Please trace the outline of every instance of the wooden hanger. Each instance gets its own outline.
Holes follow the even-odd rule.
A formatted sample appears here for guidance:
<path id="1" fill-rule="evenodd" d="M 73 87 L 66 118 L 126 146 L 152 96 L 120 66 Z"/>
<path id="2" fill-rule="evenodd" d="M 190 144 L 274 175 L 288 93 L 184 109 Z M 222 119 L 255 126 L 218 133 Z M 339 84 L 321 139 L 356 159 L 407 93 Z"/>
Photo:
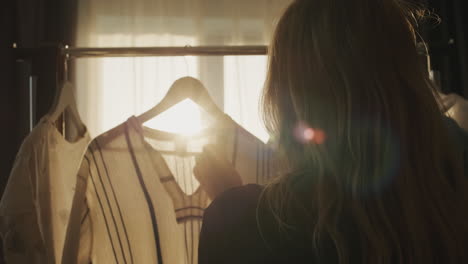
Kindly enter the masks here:
<path id="1" fill-rule="evenodd" d="M 149 110 L 137 117 L 138 121 L 142 124 L 157 116 L 183 100 L 190 99 L 198 105 L 216 120 L 224 116 L 224 112 L 219 109 L 210 96 L 207 90 L 199 80 L 191 77 L 183 77 L 174 82 L 165 96 L 158 104 Z"/>
<path id="2" fill-rule="evenodd" d="M 77 108 L 72 85 L 70 82 L 65 82 L 61 87 L 54 103 L 54 104 L 49 112 L 49 119 L 55 122 L 66 113 L 66 118 L 71 117 L 70 119 L 76 127 L 79 132 L 86 130 L 85 126 L 81 119 L 79 114 Z"/>

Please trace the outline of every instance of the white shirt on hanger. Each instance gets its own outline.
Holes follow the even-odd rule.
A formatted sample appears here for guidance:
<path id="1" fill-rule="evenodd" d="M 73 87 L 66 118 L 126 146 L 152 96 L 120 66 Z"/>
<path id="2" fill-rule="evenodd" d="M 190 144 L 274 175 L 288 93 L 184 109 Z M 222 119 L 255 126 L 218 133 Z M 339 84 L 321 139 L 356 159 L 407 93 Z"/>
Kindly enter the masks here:
<path id="1" fill-rule="evenodd" d="M 54 123 L 48 116 L 44 116 L 37 125 L 23 142 L 16 159 L 0 204 L 0 232 L 3 242 L 5 259 L 7 263 L 60 263 L 65 237 L 76 181 L 76 174 L 84 153 L 89 142 L 90 138 L 87 132 L 74 142 L 67 141 L 57 129 Z"/>

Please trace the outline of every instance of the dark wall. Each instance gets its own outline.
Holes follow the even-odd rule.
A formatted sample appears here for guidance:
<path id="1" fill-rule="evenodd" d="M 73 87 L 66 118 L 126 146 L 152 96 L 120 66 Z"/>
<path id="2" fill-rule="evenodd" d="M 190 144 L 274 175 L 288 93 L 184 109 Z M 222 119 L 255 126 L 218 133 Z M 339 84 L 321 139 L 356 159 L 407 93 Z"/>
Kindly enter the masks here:
<path id="1" fill-rule="evenodd" d="M 427 38 L 430 48 L 431 62 L 434 70 L 440 72 L 440 80 L 442 91 L 447 93 L 454 92 L 463 95 L 468 99 L 468 1 L 464 0 L 428 0 L 428 5 L 434 12 L 440 16 L 442 22 L 437 26 L 430 26 L 426 28 Z"/>
<path id="2" fill-rule="evenodd" d="M 37 100 L 36 104 L 37 110 L 37 119 L 47 112 L 54 98 L 59 77 L 57 74 L 63 66 L 59 63 L 58 48 L 59 44 L 73 44 L 74 38 L 76 0 L 4 0 L 0 5 L 0 31 L 2 35 L 0 39 L 0 77 L 2 81 L 0 85 L 0 119 L 2 126 L 1 132 L 0 165 L 0 194 L 3 192 L 12 164 L 21 143 L 27 133 L 26 127 L 27 121 L 24 114 L 26 107 L 24 84 L 28 82 L 29 75 L 37 77 Z M 13 43 L 17 44 L 17 49 L 12 48 Z"/>
<path id="3" fill-rule="evenodd" d="M 67 44 L 71 44 L 74 39 L 76 0 L 16 0 L 18 25 L 18 37 L 17 41 L 21 47 L 34 48 L 46 45 L 54 45 L 60 43 Z"/>
<path id="4" fill-rule="evenodd" d="M 14 77 L 15 73 L 14 69 L 15 59 L 14 54 L 11 52 L 12 44 L 16 38 L 16 28 L 15 24 L 16 18 L 16 10 L 15 1 L 2 1 L 0 9 L 0 31 L 2 35 L 0 38 L 0 78 L 1 82 L 0 87 L 0 122 L 1 126 L 0 133 L 0 191 L 2 191 L 6 181 L 10 170 L 10 166 L 15 156 L 18 147 L 20 143 L 20 139 L 18 136 L 19 123 L 18 125 L 18 106 L 19 96 L 15 87 Z"/>

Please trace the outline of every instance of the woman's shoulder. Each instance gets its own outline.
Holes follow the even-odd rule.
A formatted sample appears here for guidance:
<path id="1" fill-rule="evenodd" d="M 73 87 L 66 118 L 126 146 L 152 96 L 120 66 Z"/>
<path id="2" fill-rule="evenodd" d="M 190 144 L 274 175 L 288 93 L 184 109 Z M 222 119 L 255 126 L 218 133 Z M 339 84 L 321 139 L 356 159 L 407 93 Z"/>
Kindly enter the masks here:
<path id="1" fill-rule="evenodd" d="M 226 191 L 213 200 L 209 206 L 205 211 L 205 218 L 214 218 L 218 220 L 215 222 L 222 222 L 224 226 L 232 226 L 230 227 L 238 226 L 242 223 L 249 223 L 254 224 L 253 219 L 254 221 L 258 203 L 263 187 L 253 184 L 246 185 L 232 188 Z"/>

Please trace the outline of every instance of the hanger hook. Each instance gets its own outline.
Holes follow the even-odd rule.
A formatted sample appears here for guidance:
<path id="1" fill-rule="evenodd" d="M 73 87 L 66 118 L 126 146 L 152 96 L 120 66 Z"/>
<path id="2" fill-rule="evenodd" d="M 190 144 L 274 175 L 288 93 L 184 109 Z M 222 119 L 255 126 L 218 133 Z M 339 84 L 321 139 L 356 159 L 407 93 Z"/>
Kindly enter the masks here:
<path id="1" fill-rule="evenodd" d="M 190 74 L 190 65 L 187 59 L 187 55 L 184 55 L 183 57 L 185 62 L 186 68 L 186 76 L 189 76 Z M 185 49 L 187 49 L 191 47 L 188 43 L 187 45 L 184 46 Z"/>
<path id="2" fill-rule="evenodd" d="M 68 62 L 70 58 L 70 56 L 67 52 L 64 56 L 64 63 L 63 68 L 64 66 L 63 78 L 65 82 L 68 82 L 69 80 L 68 72 L 69 72 Z M 69 47 L 68 45 L 64 45 L 64 49 L 68 49 Z"/>

